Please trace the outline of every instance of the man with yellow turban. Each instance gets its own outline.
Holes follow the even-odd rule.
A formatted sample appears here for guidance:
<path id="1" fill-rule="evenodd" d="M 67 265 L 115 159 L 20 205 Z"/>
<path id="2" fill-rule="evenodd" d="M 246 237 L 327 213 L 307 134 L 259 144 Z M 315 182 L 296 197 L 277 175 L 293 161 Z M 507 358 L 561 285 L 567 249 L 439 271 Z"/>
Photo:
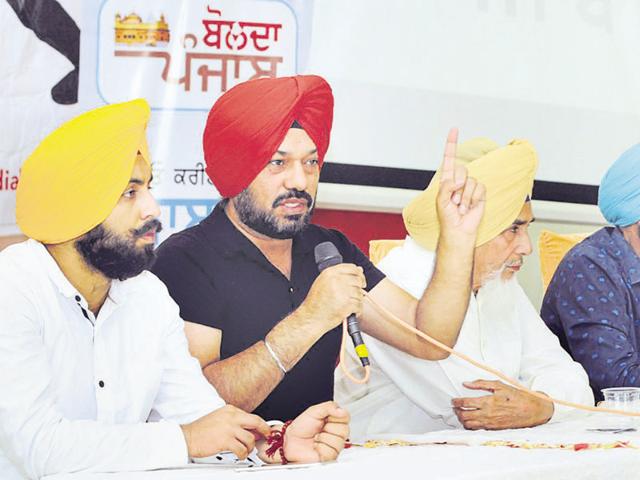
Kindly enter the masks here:
<path id="1" fill-rule="evenodd" d="M 472 281 L 472 295 L 455 349 L 520 381 L 529 388 L 558 398 L 592 404 L 593 400 L 584 371 L 560 346 L 556 337 L 547 329 L 514 277 L 531 249 L 527 226 L 534 221 L 530 199 L 537 163 L 536 152 L 528 142 L 516 139 L 503 148 L 488 139 L 479 138 L 463 143 L 456 152 L 458 161 L 467 165 L 468 173 L 486 186 L 486 208 L 477 234 Z M 336 382 L 336 399 L 344 404 L 352 413 L 352 437 L 358 439 L 381 433 L 419 433 L 450 428 L 485 429 L 504 429 L 534 426 L 562 418 L 565 412 L 548 401 L 541 400 L 505 384 L 454 355 L 438 362 L 416 358 L 367 336 L 372 365 L 371 383 L 365 386 L 355 385 L 339 373 Z M 434 270 L 441 260 L 436 248 L 440 226 L 435 211 L 439 186 L 439 171 L 426 190 L 405 207 L 403 215 L 409 235 L 401 246 L 390 251 L 378 265 L 387 277 L 418 298 L 422 295 Z"/>
<path id="2" fill-rule="evenodd" d="M 421 358 L 443 358 L 448 355 L 380 315 L 368 302 L 363 305 L 364 293 L 411 324 L 447 344 L 454 344 L 468 303 L 473 247 L 483 206 L 484 188 L 467 175 L 464 166 L 454 167 L 452 155 L 457 133 L 450 136 L 444 163 L 445 176 L 438 204 L 438 215 L 443 226 L 438 247 L 442 260 L 425 296 L 417 300 L 385 278 L 350 240 L 340 232 L 309 224 L 318 187 L 320 169 L 329 144 L 333 113 L 333 96 L 327 81 L 315 75 L 253 80 L 237 85 L 217 100 L 208 117 L 203 143 L 208 175 L 224 198 L 209 216 L 198 225 L 170 237 L 159 248 L 153 271 L 165 282 L 185 321 L 191 351 L 200 361 L 205 374 L 227 402 L 265 417 L 292 418 L 309 405 L 333 398 L 334 370 L 340 347 L 342 321 L 355 313 L 363 331 Z M 315 248 L 324 241 L 333 243 L 344 262 L 319 271 L 314 254 Z"/>
<path id="3" fill-rule="evenodd" d="M 152 274 L 144 271 L 154 257 L 155 232 L 160 231 L 159 208 L 150 192 L 151 164 L 144 134 L 151 110 L 143 99 L 95 109 L 71 120 L 49 135 L 24 163 L 17 198 L 17 221 L 29 239 L 0 252 L 0 303 L 3 309 L 0 321 L 0 469 L 2 480 L 83 471 L 130 471 L 187 465 L 190 457 L 206 457 L 228 450 L 241 459 L 250 455 L 255 463 L 281 461 L 309 462 L 336 459 L 348 434 L 348 414 L 332 402 L 312 406 L 289 424 L 277 454 L 267 456 L 265 438 L 273 432 L 264 420 L 226 404 L 203 376 L 197 361 L 190 356 L 178 309 L 162 283 Z"/>
<path id="4" fill-rule="evenodd" d="M 543 299 L 541 315 L 549 327 L 560 339 L 561 344 L 587 371 L 596 400 L 603 399 L 601 389 L 612 387 L 640 387 L 640 143 L 626 150 L 611 166 L 602 178 L 598 196 L 598 205 L 603 215 L 610 225 L 595 232 L 569 251 L 558 266 Z"/>

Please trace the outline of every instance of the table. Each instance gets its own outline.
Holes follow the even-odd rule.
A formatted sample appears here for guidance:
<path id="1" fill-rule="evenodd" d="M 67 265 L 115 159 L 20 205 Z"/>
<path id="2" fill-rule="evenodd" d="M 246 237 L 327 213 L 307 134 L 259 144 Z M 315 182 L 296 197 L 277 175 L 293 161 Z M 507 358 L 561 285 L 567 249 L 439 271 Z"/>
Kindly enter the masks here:
<path id="1" fill-rule="evenodd" d="M 289 468 L 280 466 L 245 469 L 229 466 L 212 466 L 194 465 L 187 468 L 144 472 L 64 474 L 46 477 L 46 480 L 202 480 L 209 479 L 232 480 L 293 479 L 303 478 L 307 480 L 326 479 L 374 479 L 381 478 L 398 479 L 412 477 L 461 480 L 510 479 L 524 480 L 533 479 L 601 479 L 615 476 L 618 480 L 640 478 L 640 421 L 635 421 L 634 425 L 639 431 L 618 433 L 593 432 L 586 429 L 602 427 L 602 417 L 582 416 L 571 421 L 532 428 L 497 432 L 451 430 L 415 436 L 384 435 L 386 439 L 403 439 L 416 442 L 432 442 L 437 441 L 462 442 L 468 445 L 438 445 L 368 448 L 356 447 L 345 450 L 336 463 Z M 485 441 L 500 440 L 519 442 L 576 443 L 587 442 L 606 443 L 618 441 L 629 441 L 639 449 L 584 450 L 578 451 L 555 449 L 533 449 L 481 446 Z"/>

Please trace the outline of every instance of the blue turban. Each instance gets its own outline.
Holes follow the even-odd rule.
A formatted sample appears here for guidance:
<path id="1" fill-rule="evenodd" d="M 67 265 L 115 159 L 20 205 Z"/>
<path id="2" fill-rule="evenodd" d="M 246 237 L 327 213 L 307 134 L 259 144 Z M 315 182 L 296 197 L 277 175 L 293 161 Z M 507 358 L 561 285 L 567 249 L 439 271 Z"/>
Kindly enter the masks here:
<path id="1" fill-rule="evenodd" d="M 640 144 L 637 144 L 626 151 L 618 158 L 605 174 L 600 185 L 598 197 L 598 205 L 605 219 L 611 224 L 622 227 L 632 225 L 640 220 Z"/>

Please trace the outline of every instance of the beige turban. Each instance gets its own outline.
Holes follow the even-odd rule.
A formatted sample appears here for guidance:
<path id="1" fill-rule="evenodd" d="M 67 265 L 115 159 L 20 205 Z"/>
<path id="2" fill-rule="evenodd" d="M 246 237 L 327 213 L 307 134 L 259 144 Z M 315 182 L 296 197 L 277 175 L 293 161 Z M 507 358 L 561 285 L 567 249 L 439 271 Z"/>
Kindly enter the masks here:
<path id="1" fill-rule="evenodd" d="M 105 106 L 85 113 L 67 122 L 47 136 L 23 164 L 16 199 L 16 215 L 18 224 L 26 236 L 47 243 L 60 243 L 78 237 L 104 221 L 114 208 L 129 182 L 136 157 L 139 153 L 146 161 L 150 162 L 145 133 L 150 111 L 147 101 L 139 99 L 133 101 Z"/>
<path id="2" fill-rule="evenodd" d="M 476 138 L 463 143 L 457 147 L 456 157 L 459 163 L 465 164 L 469 175 L 486 186 L 486 198 L 485 211 L 478 230 L 476 246 L 480 246 L 496 237 L 511 225 L 520 212 L 527 197 L 531 196 L 534 178 L 538 163 L 536 151 L 527 140 L 514 140 L 504 147 L 500 147 L 494 142 L 485 138 Z M 436 197 L 438 192 L 440 175 L 437 171 L 427 188 L 404 208 L 403 215 L 406 229 L 414 240 L 428 250 L 436 250 L 439 233 L 439 225 L 436 209 Z"/>

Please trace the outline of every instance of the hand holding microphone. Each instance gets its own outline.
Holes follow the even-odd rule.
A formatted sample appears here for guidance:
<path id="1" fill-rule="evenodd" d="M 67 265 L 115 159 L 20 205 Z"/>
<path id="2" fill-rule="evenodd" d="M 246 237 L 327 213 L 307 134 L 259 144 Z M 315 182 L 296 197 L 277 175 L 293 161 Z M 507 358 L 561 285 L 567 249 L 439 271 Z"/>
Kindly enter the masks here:
<path id="1" fill-rule="evenodd" d="M 315 319 L 314 323 L 321 331 L 320 336 L 339 325 L 351 313 L 361 314 L 364 296 L 363 292 L 366 282 L 361 268 L 355 265 L 342 263 L 323 270 L 313 283 L 304 302 L 300 308 L 305 310 L 308 317 Z"/>
<path id="2" fill-rule="evenodd" d="M 368 352 L 363 340 L 359 325 L 357 319 L 362 310 L 362 303 L 364 296 L 362 289 L 367 285 L 361 268 L 354 265 L 342 263 L 343 259 L 335 246 L 330 242 L 323 242 L 315 247 L 315 259 L 321 274 L 319 278 L 324 274 L 335 268 L 336 274 L 339 269 L 346 274 L 340 279 L 344 281 L 343 285 L 333 284 L 344 294 L 343 297 L 349 300 L 344 303 L 344 307 L 339 310 L 340 322 L 347 316 L 347 330 L 354 344 L 355 350 L 363 366 L 369 365 Z M 357 268 L 357 273 L 355 276 L 351 267 Z M 344 267 L 350 267 L 346 270 Z"/>

